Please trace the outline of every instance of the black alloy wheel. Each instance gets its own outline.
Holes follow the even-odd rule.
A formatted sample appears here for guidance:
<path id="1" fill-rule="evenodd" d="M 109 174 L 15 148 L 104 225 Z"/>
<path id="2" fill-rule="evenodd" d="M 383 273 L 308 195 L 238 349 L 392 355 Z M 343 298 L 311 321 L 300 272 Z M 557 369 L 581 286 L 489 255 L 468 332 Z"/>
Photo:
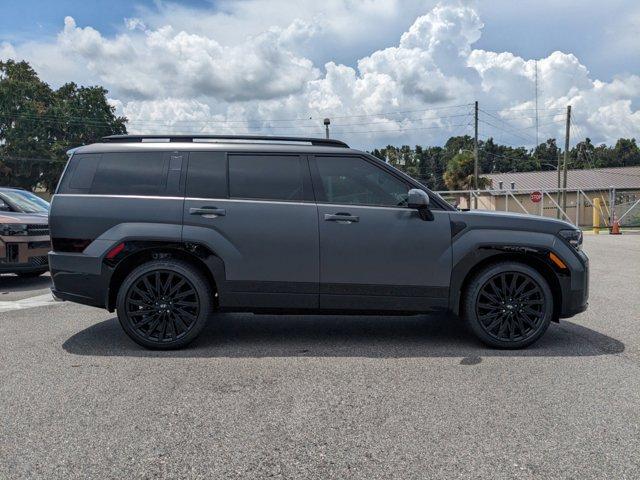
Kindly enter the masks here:
<path id="1" fill-rule="evenodd" d="M 121 287 L 118 299 L 118 314 L 121 324 L 129 336 L 138 343 L 150 348 L 169 349 L 182 347 L 194 339 L 201 331 L 210 313 L 212 295 L 207 281 L 200 272 L 189 264 L 181 261 L 164 260 L 146 263 L 131 272 Z"/>
<path id="2" fill-rule="evenodd" d="M 194 324 L 199 313 L 199 301 L 197 293 L 191 283 L 183 276 L 175 272 L 164 270 L 156 270 L 140 276 L 127 293 L 126 304 L 126 314 L 131 320 L 134 328 L 139 335 L 148 340 L 158 342 L 173 341 L 184 336 Z"/>
<path id="3" fill-rule="evenodd" d="M 497 275 L 488 280 L 481 288 L 476 303 L 476 314 L 483 329 L 490 335 L 498 340 L 511 342 L 526 339 L 531 333 L 536 331 L 544 318 L 544 301 L 542 291 L 533 279 L 527 275 L 517 272 L 505 272 Z"/>
<path id="4" fill-rule="evenodd" d="M 546 330 L 553 315 L 553 296 L 546 280 L 539 272 L 529 266 L 513 262 L 501 262 L 484 270 L 472 280 L 465 294 L 465 313 L 472 329 L 484 342 L 492 346 L 507 348 L 520 348 L 535 342 Z"/>

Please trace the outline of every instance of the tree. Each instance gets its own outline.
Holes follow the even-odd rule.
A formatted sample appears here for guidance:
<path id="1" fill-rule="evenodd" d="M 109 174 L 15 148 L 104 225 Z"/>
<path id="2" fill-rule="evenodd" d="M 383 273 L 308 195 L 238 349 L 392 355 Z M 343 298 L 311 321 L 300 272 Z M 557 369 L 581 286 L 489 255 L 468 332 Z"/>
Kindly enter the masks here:
<path id="1" fill-rule="evenodd" d="M 459 153 L 448 163 L 447 168 L 443 176 L 445 184 L 449 190 L 467 190 L 474 189 L 474 156 L 472 152 L 465 150 Z M 486 177 L 479 177 L 478 188 L 481 189 L 489 186 L 489 179 Z"/>
<path id="2" fill-rule="evenodd" d="M 106 101 L 107 91 L 101 87 L 79 87 L 74 83 L 67 83 L 55 91 L 39 79 L 36 73 L 27 62 L 8 61 L 0 63 L 0 174 L 3 184 L 30 189 L 42 187 L 52 191 L 66 162 L 66 152 L 69 148 L 95 142 L 105 135 L 126 133 L 126 117 L 115 117 L 115 108 Z"/>
<path id="3" fill-rule="evenodd" d="M 628 139 L 620 138 L 616 143 L 613 149 L 613 162 L 616 164 L 611 166 L 631 166 L 640 165 L 640 150 L 637 145 L 635 138 Z"/>

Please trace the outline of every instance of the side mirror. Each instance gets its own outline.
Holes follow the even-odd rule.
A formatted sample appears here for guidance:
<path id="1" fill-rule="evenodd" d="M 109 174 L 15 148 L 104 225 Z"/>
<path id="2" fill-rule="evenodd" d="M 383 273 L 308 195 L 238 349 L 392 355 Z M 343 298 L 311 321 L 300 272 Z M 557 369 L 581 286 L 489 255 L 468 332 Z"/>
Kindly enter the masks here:
<path id="1" fill-rule="evenodd" d="M 429 204 L 430 200 L 428 195 L 423 190 L 417 189 L 411 189 L 408 193 L 408 207 L 414 209 L 418 209 L 418 214 L 421 219 L 425 221 L 433 221 L 434 219 L 433 214 L 429 208 Z"/>
<path id="2" fill-rule="evenodd" d="M 423 190 L 417 189 L 411 189 L 408 193 L 408 208 L 418 209 L 429 208 L 429 197 Z"/>

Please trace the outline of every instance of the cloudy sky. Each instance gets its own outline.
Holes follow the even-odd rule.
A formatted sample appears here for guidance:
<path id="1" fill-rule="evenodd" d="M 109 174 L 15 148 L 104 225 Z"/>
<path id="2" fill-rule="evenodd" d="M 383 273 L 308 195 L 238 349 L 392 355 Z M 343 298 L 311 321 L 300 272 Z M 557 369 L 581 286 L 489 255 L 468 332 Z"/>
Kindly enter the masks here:
<path id="1" fill-rule="evenodd" d="M 332 135 L 358 147 L 369 148 L 391 144 L 440 144 L 452 134 L 472 133 L 472 103 L 477 100 L 480 106 L 480 135 L 509 145 L 535 145 L 535 81 L 537 60 L 539 140 L 563 137 L 565 105 L 572 105 L 574 118 L 572 134 L 576 140 L 589 136 L 595 142 L 614 142 L 619 136 L 640 138 L 640 2 L 632 0 L 583 1 L 549 0 L 530 1 L 328 0 L 196 0 L 184 1 L 116 0 L 89 2 L 85 0 L 24 0 L 5 5 L 0 20 L 0 58 L 28 59 L 43 79 L 55 87 L 67 81 L 105 86 L 118 112 L 130 118 L 130 132 L 263 133 L 322 136 L 322 118 L 332 118 Z"/>

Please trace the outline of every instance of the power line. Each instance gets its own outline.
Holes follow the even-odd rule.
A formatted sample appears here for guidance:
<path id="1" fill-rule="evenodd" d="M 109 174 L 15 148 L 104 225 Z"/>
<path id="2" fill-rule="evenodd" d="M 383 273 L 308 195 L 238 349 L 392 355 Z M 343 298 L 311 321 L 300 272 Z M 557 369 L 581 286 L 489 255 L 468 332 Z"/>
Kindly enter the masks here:
<path id="1" fill-rule="evenodd" d="M 173 120 L 172 123 L 246 123 L 261 122 L 265 123 L 276 122 L 298 122 L 314 120 L 313 116 L 309 116 L 302 118 L 278 119 L 221 119 L 217 118 L 203 119 L 193 119 Z M 473 104 L 460 104 L 458 105 L 453 105 L 401 111 L 392 111 L 367 114 L 347 115 L 332 115 L 331 119 L 352 118 L 363 118 L 387 116 L 399 115 L 411 113 L 434 111 L 464 107 L 468 107 Z M 18 114 L 18 116 L 44 118 L 60 118 L 60 116 L 51 114 L 44 115 L 24 114 Z M 65 116 L 62 118 L 72 118 L 84 121 L 94 119 L 86 117 Z M 128 123 L 137 122 L 154 123 L 154 120 L 127 120 Z M 9 116 L 14 116 L 8 113 L 0 113 L 0 115 Z M 158 121 L 161 123 L 167 123 L 164 121 Z M 324 116 L 317 120 L 322 120 Z"/>
<path id="2" fill-rule="evenodd" d="M 95 120 L 79 117 L 68 117 L 64 119 L 60 117 L 50 117 L 30 115 L 24 115 L 21 119 L 27 121 L 32 121 L 52 124 L 69 122 L 68 123 L 98 126 L 111 126 L 111 122 Z M 433 116 L 417 118 L 405 118 L 400 121 L 423 122 L 452 118 L 469 117 L 470 113 L 455 114 L 440 116 Z M 287 130 L 312 129 L 317 129 L 320 125 L 312 125 L 282 126 L 265 125 L 261 125 L 257 128 L 266 129 L 275 129 L 275 128 Z M 126 125 L 137 126 L 145 126 L 160 127 L 162 126 L 171 127 L 175 125 L 171 122 L 156 122 L 155 121 L 128 121 Z M 363 122 L 339 124 L 333 124 L 333 126 L 338 127 L 368 125 L 382 125 L 386 123 L 380 120 L 375 122 Z M 391 122 L 397 122 L 401 120 L 390 119 Z M 0 117 L 5 116 L 0 113 Z"/>
<path id="3" fill-rule="evenodd" d="M 491 123 L 481 119 L 478 121 L 485 124 L 497 129 L 498 130 L 505 132 L 526 142 L 530 142 L 531 140 L 513 131 L 508 130 Z"/>

